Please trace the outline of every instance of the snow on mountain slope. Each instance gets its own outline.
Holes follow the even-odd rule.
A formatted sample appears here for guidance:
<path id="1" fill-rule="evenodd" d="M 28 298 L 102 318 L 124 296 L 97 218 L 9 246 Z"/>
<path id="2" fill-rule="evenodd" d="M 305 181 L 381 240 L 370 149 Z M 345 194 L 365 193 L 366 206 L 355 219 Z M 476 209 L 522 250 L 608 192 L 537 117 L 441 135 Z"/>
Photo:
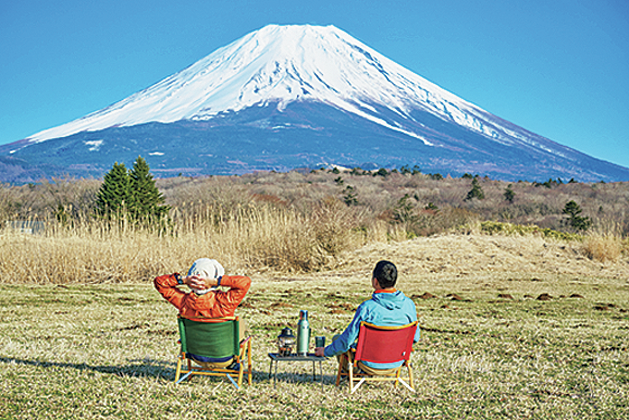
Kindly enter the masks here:
<path id="1" fill-rule="evenodd" d="M 531 143 L 531 138 L 487 118 L 491 114 L 461 99 L 390 60 L 333 26 L 287 26 L 269 25 L 217 50 L 185 69 L 111 106 L 66 124 L 40 132 L 26 139 L 22 146 L 85 131 L 94 131 L 116 126 L 130 126 L 150 122 L 168 123 L 183 120 L 207 120 L 224 111 L 239 111 L 252 106 L 276 103 L 280 110 L 292 101 L 318 101 L 367 119 L 382 126 L 419 139 L 426 145 L 432 145 L 431 141 L 416 132 L 417 123 L 412 116 L 412 111 L 417 109 L 428 112 L 446 121 L 461 125 L 503 144 L 509 145 L 518 142 Z M 394 113 L 385 118 L 375 107 L 384 107 Z"/>

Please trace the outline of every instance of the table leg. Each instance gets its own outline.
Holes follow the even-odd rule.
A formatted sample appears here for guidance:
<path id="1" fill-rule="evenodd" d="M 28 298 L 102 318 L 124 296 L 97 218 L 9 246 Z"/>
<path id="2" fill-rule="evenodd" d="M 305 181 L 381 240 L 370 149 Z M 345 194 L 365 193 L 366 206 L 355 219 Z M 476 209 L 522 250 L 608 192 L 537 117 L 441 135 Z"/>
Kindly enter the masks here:
<path id="1" fill-rule="evenodd" d="M 277 379 L 277 370 L 279 362 L 277 361 L 275 362 L 275 366 L 274 383 L 274 387 L 276 387 Z"/>
<path id="2" fill-rule="evenodd" d="M 319 361 L 320 370 L 320 374 L 322 390 L 323 392 L 323 380 L 322 367 L 322 363 L 323 362 Z"/>

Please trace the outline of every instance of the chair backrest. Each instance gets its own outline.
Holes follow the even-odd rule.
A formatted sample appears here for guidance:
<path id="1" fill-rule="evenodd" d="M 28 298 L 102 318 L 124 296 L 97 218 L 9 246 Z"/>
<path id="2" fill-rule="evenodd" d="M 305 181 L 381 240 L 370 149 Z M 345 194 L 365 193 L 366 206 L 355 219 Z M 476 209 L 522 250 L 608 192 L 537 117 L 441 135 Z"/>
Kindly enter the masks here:
<path id="1" fill-rule="evenodd" d="M 231 356 L 239 355 L 239 320 L 238 318 L 217 322 L 205 322 L 179 317 L 178 321 L 182 351 L 200 356 L 214 358 L 221 358 Z"/>
<path id="2" fill-rule="evenodd" d="M 378 326 L 362 321 L 360 327 L 355 358 L 356 361 L 364 361 L 376 363 L 392 363 L 404 360 L 409 360 L 412 349 L 413 342 L 417 326 L 417 321 L 401 326 L 386 327 L 382 326 Z"/>

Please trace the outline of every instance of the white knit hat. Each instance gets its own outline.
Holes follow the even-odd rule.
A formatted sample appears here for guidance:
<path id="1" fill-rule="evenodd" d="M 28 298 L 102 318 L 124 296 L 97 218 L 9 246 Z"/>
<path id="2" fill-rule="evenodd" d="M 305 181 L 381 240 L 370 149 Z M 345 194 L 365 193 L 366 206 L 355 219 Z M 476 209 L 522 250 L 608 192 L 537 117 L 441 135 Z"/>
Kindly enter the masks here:
<path id="1" fill-rule="evenodd" d="M 190 268 L 188 272 L 188 276 L 192 276 L 195 275 L 205 279 L 216 279 L 224 275 L 225 271 L 222 265 L 217 261 L 213 259 L 205 258 L 200 258 L 195 261 Z M 212 290 L 217 289 L 214 287 L 210 289 L 193 289 L 198 295 L 204 294 Z"/>

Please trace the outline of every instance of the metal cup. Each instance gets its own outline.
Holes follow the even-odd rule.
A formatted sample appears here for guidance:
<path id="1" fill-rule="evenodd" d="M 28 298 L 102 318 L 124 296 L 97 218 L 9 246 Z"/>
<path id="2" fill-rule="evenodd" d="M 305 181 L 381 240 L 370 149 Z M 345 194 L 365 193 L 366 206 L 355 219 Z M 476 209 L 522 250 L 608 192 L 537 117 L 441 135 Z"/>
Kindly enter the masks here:
<path id="1" fill-rule="evenodd" d="M 315 347 L 325 347 L 325 336 L 316 336 L 315 339 Z"/>

